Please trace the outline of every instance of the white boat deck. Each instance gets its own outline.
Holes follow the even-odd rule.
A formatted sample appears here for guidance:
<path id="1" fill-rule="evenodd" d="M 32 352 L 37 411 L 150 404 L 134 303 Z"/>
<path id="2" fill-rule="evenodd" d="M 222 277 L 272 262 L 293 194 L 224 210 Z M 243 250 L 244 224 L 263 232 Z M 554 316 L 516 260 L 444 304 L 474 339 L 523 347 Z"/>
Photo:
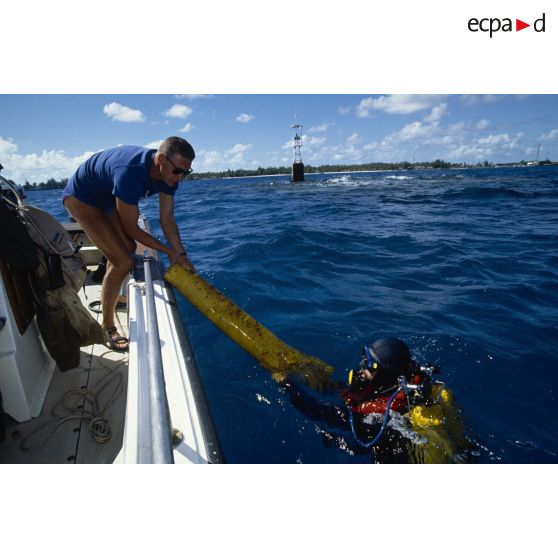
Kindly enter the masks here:
<path id="1" fill-rule="evenodd" d="M 148 331 L 144 283 L 129 276 L 127 308 L 116 313 L 118 332 L 130 339 L 129 352 L 116 352 L 103 345 L 82 347 L 79 367 L 63 372 L 56 367 L 39 416 L 24 422 L 17 422 L 9 417 L 4 440 L 0 445 L 0 463 L 40 463 L 44 464 L 85 463 L 93 464 L 114 463 L 153 463 L 152 427 L 158 424 L 150 405 L 151 385 L 149 376 Z M 224 461 L 194 360 L 173 295 L 162 279 L 155 276 L 153 280 L 155 311 L 157 316 L 164 385 L 173 435 L 172 460 L 176 464 L 217 463 Z M 100 285 L 92 283 L 89 275 L 85 287 L 79 293 L 85 307 L 100 298 Z M 94 421 L 98 427 L 99 417 L 106 419 L 112 433 L 106 441 L 103 432 L 93 434 L 90 429 Z M 92 315 L 100 321 L 101 315 L 91 311 Z"/>
<path id="2" fill-rule="evenodd" d="M 104 345 L 82 347 L 79 367 L 63 372 L 56 367 L 40 416 L 23 423 L 18 423 L 10 419 L 7 425 L 5 440 L 0 446 L 0 463 L 113 463 L 121 449 L 125 417 L 128 370 L 128 353 L 113 352 Z M 78 417 L 91 410 L 91 404 L 84 403 L 86 394 L 90 397 L 98 392 L 105 382 L 109 382 L 98 396 L 99 406 L 103 407 L 115 395 L 114 401 L 102 414 L 108 421 L 112 434 L 111 438 L 103 443 L 96 442 L 89 430 L 90 419 Z M 80 292 L 80 297 L 85 307 L 100 296 L 100 285 L 91 283 L 89 279 L 86 285 Z M 118 328 L 122 335 L 128 336 L 127 310 L 117 312 Z M 75 408 L 75 413 L 63 406 L 64 400 L 70 408 Z M 101 315 L 91 312 L 99 320 Z"/>

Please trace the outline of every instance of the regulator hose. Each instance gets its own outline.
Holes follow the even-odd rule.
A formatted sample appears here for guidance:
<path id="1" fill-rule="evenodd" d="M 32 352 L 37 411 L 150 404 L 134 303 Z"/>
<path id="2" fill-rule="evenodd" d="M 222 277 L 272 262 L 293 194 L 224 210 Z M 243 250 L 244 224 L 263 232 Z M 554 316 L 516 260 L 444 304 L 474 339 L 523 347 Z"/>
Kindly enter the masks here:
<path id="1" fill-rule="evenodd" d="M 348 406 L 349 420 L 350 424 L 352 433 L 357 443 L 362 447 L 366 449 L 370 448 L 377 444 L 381 438 L 384 432 L 387 425 L 392 404 L 394 400 L 397 395 L 403 388 L 399 386 L 391 396 L 388 402 L 381 427 L 379 431 L 372 441 L 368 442 L 364 442 L 360 440 L 355 430 L 353 413 L 352 409 Z"/>

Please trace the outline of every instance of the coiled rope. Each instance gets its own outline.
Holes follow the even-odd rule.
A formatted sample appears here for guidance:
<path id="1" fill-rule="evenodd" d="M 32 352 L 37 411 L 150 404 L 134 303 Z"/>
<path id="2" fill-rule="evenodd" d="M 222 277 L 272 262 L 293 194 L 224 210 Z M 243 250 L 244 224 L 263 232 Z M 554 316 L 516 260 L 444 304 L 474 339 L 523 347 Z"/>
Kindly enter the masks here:
<path id="1" fill-rule="evenodd" d="M 80 420 L 87 424 L 94 441 L 101 444 L 109 441 L 112 436 L 109 420 L 104 414 L 122 393 L 123 376 L 122 372 L 116 372 L 117 369 L 128 361 L 120 361 L 113 369 L 99 360 L 102 367 L 109 371 L 89 390 L 68 390 L 53 408 L 52 414 L 54 418 L 46 422 L 31 432 L 21 440 L 20 446 L 23 451 L 30 451 L 38 448 L 46 444 L 59 428 L 66 423 L 73 420 Z M 102 406 L 100 400 L 102 395 L 107 389 L 112 386 L 107 401 Z M 65 415 L 56 415 L 56 409 L 60 406 L 71 414 Z M 49 431 L 42 438 L 38 435 L 47 430 Z M 36 438 L 40 438 L 35 443 L 31 441 Z"/>

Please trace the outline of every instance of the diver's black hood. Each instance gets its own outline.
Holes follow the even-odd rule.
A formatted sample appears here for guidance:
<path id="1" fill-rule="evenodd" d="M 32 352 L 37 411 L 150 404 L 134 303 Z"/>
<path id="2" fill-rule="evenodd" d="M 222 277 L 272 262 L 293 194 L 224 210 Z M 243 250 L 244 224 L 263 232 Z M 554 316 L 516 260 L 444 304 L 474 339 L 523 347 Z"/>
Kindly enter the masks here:
<path id="1" fill-rule="evenodd" d="M 398 372 L 403 375 L 407 373 L 411 362 L 411 354 L 409 349 L 403 341 L 392 337 L 380 339 L 374 342 L 370 349 L 371 355 L 381 366 L 394 372 Z"/>

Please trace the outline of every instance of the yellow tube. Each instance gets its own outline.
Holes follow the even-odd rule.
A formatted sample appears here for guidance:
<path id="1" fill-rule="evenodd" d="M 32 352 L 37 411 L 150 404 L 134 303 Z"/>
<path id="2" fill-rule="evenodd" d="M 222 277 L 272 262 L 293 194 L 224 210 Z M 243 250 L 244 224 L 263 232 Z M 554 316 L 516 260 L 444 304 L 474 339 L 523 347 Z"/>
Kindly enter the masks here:
<path id="1" fill-rule="evenodd" d="M 214 324 L 258 361 L 260 365 L 270 371 L 274 380 L 281 382 L 290 374 L 299 376 L 313 389 L 320 389 L 334 370 L 331 366 L 317 358 L 304 354 L 289 346 L 236 305 L 217 289 L 208 283 L 195 272 L 186 269 L 178 264 L 173 264 L 165 274 L 165 279 L 190 301 L 192 305 L 196 308 Z"/>

